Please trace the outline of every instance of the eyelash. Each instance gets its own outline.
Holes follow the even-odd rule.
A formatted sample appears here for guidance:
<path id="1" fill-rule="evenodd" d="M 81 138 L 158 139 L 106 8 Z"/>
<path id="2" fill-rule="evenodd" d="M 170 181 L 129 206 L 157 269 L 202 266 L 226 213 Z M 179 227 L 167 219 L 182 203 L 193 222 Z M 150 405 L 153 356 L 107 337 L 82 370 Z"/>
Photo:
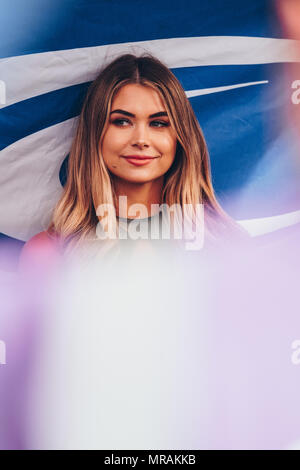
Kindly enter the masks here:
<path id="1" fill-rule="evenodd" d="M 130 121 L 124 118 L 120 118 L 113 120 L 112 123 L 120 127 L 125 127 L 120 124 L 120 122 L 124 121 L 128 123 L 130 122 Z M 151 125 L 152 123 L 156 123 L 163 124 L 160 126 L 153 126 L 156 127 L 160 128 L 163 127 L 168 127 L 169 125 L 169 123 L 164 121 L 151 121 Z"/>

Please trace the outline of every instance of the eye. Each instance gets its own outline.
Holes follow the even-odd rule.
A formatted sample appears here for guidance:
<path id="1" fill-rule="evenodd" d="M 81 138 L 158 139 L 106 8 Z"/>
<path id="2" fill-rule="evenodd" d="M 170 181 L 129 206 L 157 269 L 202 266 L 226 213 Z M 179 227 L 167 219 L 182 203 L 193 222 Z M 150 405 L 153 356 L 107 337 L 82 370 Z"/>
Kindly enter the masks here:
<path id="1" fill-rule="evenodd" d="M 169 126 L 169 122 L 163 121 L 151 121 L 151 125 L 155 124 L 154 125 L 154 127 L 165 127 Z"/>
<path id="2" fill-rule="evenodd" d="M 128 119 L 124 118 L 118 118 L 112 121 L 110 121 L 114 124 L 119 127 L 124 127 L 128 124 L 130 124 L 130 122 Z M 159 121 L 155 120 L 157 121 L 151 121 L 150 124 L 153 127 L 161 128 L 162 127 L 167 127 L 171 124 L 169 122 L 163 121 Z"/>
<path id="3" fill-rule="evenodd" d="M 131 122 L 127 119 L 123 118 L 119 118 L 112 121 L 112 123 L 116 125 L 121 127 L 125 127 L 126 126 L 122 123 L 127 123 L 127 124 Z"/>

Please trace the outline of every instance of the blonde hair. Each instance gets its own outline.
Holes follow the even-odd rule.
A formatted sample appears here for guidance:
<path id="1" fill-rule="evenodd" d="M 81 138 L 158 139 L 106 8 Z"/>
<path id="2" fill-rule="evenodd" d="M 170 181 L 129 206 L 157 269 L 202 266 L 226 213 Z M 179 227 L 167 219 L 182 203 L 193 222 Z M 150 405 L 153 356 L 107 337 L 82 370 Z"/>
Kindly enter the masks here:
<path id="1" fill-rule="evenodd" d="M 206 235 L 217 238 L 240 230 L 237 225 L 223 210 L 217 201 L 212 184 L 208 151 L 202 131 L 189 101 L 180 83 L 168 67 L 150 54 L 139 56 L 124 53 L 104 68 L 89 88 L 81 112 L 75 137 L 73 141 L 69 157 L 67 179 L 63 194 L 55 208 L 51 222 L 47 230 L 50 235 L 54 233 L 63 239 L 65 243 L 73 245 L 85 239 L 95 228 L 99 221 L 95 210 L 101 204 L 113 204 L 116 208 L 116 196 L 111 177 L 101 154 L 101 142 L 106 130 L 113 99 L 117 91 L 126 84 L 138 84 L 150 87 L 157 91 L 165 104 L 168 116 L 177 136 L 177 146 L 175 158 L 171 167 L 165 175 L 161 202 L 168 205 L 179 204 L 183 207 L 186 203 L 194 206 L 199 203 L 204 205 Z"/>

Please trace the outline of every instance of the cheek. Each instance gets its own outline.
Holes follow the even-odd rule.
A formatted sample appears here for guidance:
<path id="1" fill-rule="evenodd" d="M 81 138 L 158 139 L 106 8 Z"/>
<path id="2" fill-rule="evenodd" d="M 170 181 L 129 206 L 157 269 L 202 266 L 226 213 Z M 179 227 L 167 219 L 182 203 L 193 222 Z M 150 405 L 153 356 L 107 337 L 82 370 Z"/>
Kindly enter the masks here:
<path id="1" fill-rule="evenodd" d="M 177 137 L 172 134 L 174 133 L 168 133 L 161 137 L 163 137 L 163 138 L 161 142 L 162 147 L 166 153 L 170 154 L 168 155 L 175 154 L 177 142 Z"/>
<path id="2" fill-rule="evenodd" d="M 177 138 L 173 139 L 175 138 L 170 137 L 169 139 L 168 146 L 168 157 L 166 163 L 167 163 L 166 167 L 166 171 L 168 171 L 174 163 L 176 154 L 177 146 Z"/>
<path id="3" fill-rule="evenodd" d="M 169 136 L 165 139 L 164 148 L 164 152 L 168 157 L 169 162 L 173 162 L 174 158 L 175 158 L 177 143 L 177 139 L 175 139 L 171 136 Z"/>
<path id="4" fill-rule="evenodd" d="M 119 148 L 120 150 L 120 139 L 118 139 L 118 135 L 117 135 L 112 131 L 108 130 L 105 135 L 102 142 L 102 152 L 103 158 L 106 163 L 109 163 L 118 153 Z"/>

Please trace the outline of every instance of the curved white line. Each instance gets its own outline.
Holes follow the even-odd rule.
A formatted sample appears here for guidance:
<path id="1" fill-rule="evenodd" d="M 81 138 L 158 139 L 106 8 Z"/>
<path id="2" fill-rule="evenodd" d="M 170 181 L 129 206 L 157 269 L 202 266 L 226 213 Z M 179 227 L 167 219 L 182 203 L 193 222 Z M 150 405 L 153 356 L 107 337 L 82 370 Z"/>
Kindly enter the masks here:
<path id="1" fill-rule="evenodd" d="M 244 227 L 248 232 L 253 237 L 262 235 L 280 230 L 280 229 L 294 225 L 300 222 L 300 210 L 292 212 L 270 217 L 258 218 L 238 221 L 238 223 Z"/>
<path id="2" fill-rule="evenodd" d="M 32 54 L 0 59 L 0 77 L 6 84 L 6 103 L 0 107 L 8 106 L 20 101 L 52 91 L 93 80 L 103 66 L 122 53 L 129 52 L 139 54 L 150 52 L 159 58 L 170 68 L 188 67 L 214 65 L 232 65 L 295 62 L 299 62 L 300 42 L 295 40 L 267 38 L 228 36 L 174 38 L 99 46 Z"/>
<path id="3" fill-rule="evenodd" d="M 6 86 L 4 81 L 2 80 L 0 80 L 0 105 L 5 105 L 6 103 Z"/>
<path id="4" fill-rule="evenodd" d="M 269 83 L 268 79 L 263 81 L 251 82 L 232 85 L 226 86 L 207 88 L 206 89 L 190 90 L 185 92 L 188 98 L 203 95 L 214 93 L 221 92 L 233 89 L 251 86 L 256 85 L 265 84 Z"/>
<path id="5" fill-rule="evenodd" d="M 17 239 L 25 241 L 37 233 L 44 230 L 50 221 L 52 211 L 62 191 L 59 179 L 59 172 L 61 164 L 69 151 L 74 134 L 76 117 L 30 135 L 18 141 L 1 151 L 0 166 L 0 232 Z"/>

